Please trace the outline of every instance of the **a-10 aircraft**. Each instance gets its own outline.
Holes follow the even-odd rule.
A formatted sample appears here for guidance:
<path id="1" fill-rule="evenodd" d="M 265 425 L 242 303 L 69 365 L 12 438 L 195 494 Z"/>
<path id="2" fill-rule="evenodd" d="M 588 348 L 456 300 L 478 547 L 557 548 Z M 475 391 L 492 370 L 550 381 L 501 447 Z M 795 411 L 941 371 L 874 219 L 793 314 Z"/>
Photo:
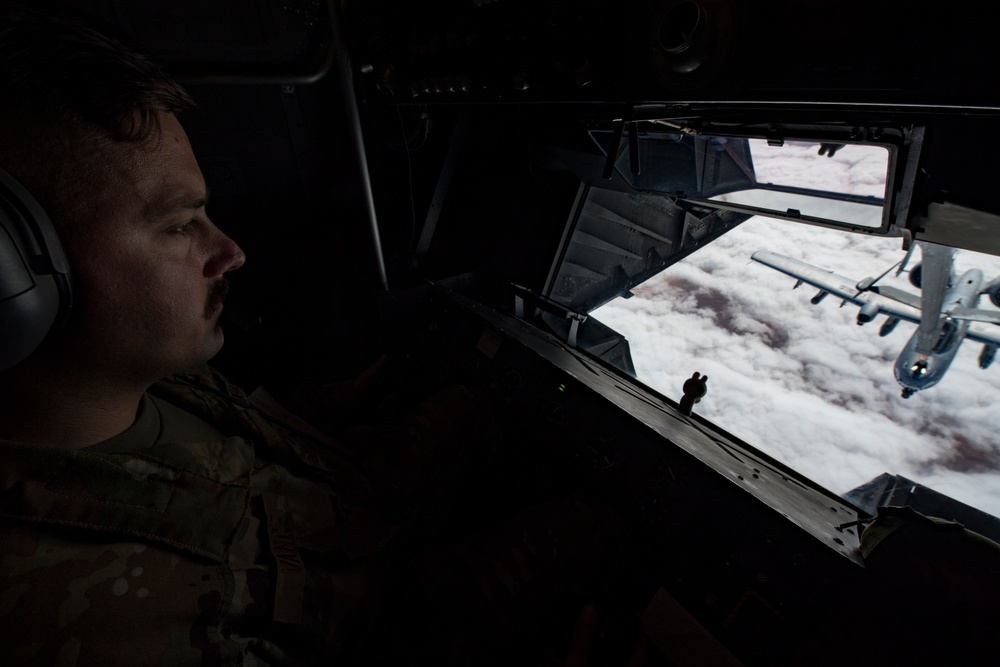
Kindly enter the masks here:
<path id="1" fill-rule="evenodd" d="M 974 330 L 969 325 L 974 321 L 1000 324 L 1000 312 L 977 308 L 980 297 L 987 294 L 994 304 L 1000 306 L 1000 277 L 985 284 L 982 270 L 970 269 L 959 275 L 954 268 L 954 248 L 929 243 L 914 243 L 904 259 L 876 278 L 869 277 L 856 281 L 798 260 L 765 250 L 754 252 L 752 259 L 797 279 L 796 288 L 805 282 L 820 289 L 810 302 L 817 304 L 830 294 L 860 307 L 856 324 L 864 325 L 883 313 L 888 316 L 878 331 L 880 336 L 887 336 L 902 319 L 917 324 L 917 328 L 899 355 L 894 367 L 894 374 L 902 388 L 902 397 L 907 398 L 940 382 L 954 359 L 963 340 L 968 339 L 984 344 L 978 360 L 980 368 L 986 369 L 993 361 L 1000 343 L 1000 334 Z M 894 268 L 897 276 L 904 271 L 916 246 L 921 247 L 922 261 L 909 271 L 910 283 L 921 290 L 919 295 L 890 286 L 882 286 L 877 283 Z"/>

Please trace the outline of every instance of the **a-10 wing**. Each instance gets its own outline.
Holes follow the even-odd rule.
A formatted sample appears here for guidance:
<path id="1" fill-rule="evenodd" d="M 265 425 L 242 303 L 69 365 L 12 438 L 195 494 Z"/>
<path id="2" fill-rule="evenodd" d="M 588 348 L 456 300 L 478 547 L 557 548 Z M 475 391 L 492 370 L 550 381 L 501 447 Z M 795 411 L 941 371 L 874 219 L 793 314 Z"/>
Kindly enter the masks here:
<path id="1" fill-rule="evenodd" d="M 1000 335 L 975 329 L 971 327 L 966 332 L 966 338 L 986 345 L 990 345 L 1000 347 Z"/>
<path id="2" fill-rule="evenodd" d="M 877 312 L 869 313 L 873 317 L 880 313 L 918 324 L 921 318 L 920 296 L 889 286 L 875 286 L 866 291 L 858 291 L 857 282 L 828 270 L 773 252 L 762 250 L 752 254 L 752 259 L 860 307 L 877 308 Z M 1000 313 L 978 309 L 956 308 L 950 315 L 960 319 L 1000 324 Z M 1000 347 L 1000 334 L 969 327 L 966 332 L 966 338 L 987 345 Z"/>
<path id="3" fill-rule="evenodd" d="M 899 289 L 877 286 L 867 291 L 859 291 L 857 287 L 858 281 L 841 276 L 831 271 L 776 253 L 760 249 L 752 255 L 752 259 L 837 297 L 860 307 L 877 308 L 877 313 L 871 313 L 872 317 L 880 313 L 918 324 L 921 318 L 920 297 Z"/>

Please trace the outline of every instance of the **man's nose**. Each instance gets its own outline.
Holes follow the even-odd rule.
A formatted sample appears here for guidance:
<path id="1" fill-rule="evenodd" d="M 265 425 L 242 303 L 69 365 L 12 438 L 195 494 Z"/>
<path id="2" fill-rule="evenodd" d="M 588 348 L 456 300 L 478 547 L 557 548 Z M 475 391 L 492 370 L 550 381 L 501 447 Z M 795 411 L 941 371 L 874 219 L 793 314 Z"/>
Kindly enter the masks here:
<path id="1" fill-rule="evenodd" d="M 246 262 L 246 255 L 239 245 L 229 237 L 225 235 L 225 241 L 229 249 L 228 251 L 230 258 L 229 264 L 225 271 L 231 271 L 239 268 Z"/>
<path id="2" fill-rule="evenodd" d="M 228 236 L 216 228 L 217 237 L 214 244 L 213 252 L 205 266 L 205 277 L 215 277 L 237 269 L 245 263 L 247 257 L 239 245 Z"/>

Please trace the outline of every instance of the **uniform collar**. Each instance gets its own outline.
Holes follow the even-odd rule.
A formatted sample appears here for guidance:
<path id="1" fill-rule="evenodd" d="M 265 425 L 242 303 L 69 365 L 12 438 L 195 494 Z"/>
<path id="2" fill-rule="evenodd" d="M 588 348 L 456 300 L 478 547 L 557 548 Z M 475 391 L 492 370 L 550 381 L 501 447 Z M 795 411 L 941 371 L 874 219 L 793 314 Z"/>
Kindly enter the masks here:
<path id="1" fill-rule="evenodd" d="M 160 415 L 149 396 L 143 392 L 134 423 L 125 431 L 109 439 L 86 448 L 88 451 L 108 453 L 122 453 L 151 447 L 155 442 L 161 430 Z"/>

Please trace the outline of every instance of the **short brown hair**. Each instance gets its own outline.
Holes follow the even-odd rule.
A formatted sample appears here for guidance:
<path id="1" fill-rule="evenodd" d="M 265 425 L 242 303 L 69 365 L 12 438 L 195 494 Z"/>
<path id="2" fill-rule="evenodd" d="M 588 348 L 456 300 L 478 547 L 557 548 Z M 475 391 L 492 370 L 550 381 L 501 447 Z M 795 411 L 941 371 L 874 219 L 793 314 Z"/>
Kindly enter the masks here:
<path id="1" fill-rule="evenodd" d="M 92 213 L 93 183 L 121 160 L 122 150 L 160 140 L 159 112 L 178 113 L 195 106 L 188 93 L 153 62 L 93 28 L 66 17 L 8 6 L 0 7 L 0 111 L 0 166 L 20 181 L 39 200 L 60 232 L 65 232 Z"/>

